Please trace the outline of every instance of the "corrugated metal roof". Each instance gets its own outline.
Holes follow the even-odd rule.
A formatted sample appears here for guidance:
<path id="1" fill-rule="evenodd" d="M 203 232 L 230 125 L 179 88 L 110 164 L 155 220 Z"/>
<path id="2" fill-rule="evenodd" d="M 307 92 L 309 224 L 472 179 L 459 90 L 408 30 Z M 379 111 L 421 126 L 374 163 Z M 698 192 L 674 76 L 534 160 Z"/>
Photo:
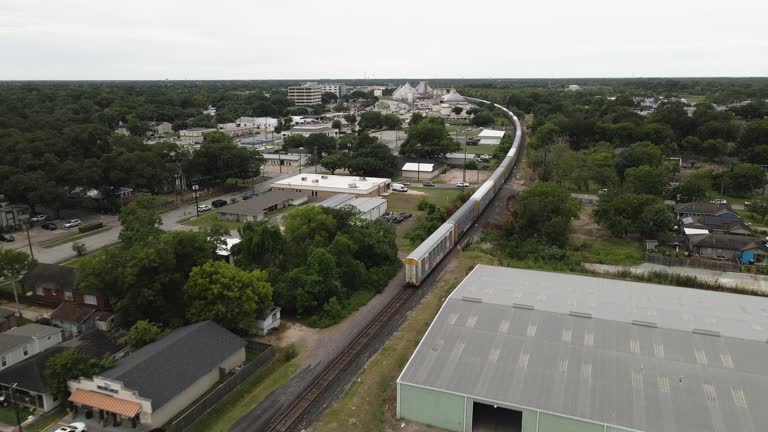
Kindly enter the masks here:
<path id="1" fill-rule="evenodd" d="M 768 346 L 765 342 L 768 329 L 768 299 L 716 292 L 535 271 L 478 266 L 449 297 L 398 381 L 505 403 L 642 431 L 768 431 L 768 411 L 760 409 L 768 402 Z"/>
<path id="2" fill-rule="evenodd" d="M 343 205 L 350 205 L 356 208 L 364 214 L 381 205 L 387 202 L 387 199 L 370 197 L 368 198 L 357 198 L 347 202 Z"/>
<path id="3" fill-rule="evenodd" d="M 351 200 L 355 199 L 355 195 L 351 194 L 337 194 L 317 204 L 324 207 L 335 208 Z"/>

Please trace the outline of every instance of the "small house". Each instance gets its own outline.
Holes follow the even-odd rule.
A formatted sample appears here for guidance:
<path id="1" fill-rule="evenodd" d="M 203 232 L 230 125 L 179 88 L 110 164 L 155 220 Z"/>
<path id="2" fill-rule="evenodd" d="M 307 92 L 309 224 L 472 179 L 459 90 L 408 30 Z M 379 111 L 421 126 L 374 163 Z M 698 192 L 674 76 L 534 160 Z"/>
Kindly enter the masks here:
<path id="1" fill-rule="evenodd" d="M 4 332 L 16 326 L 16 311 L 9 309 L 0 307 L 0 332 Z"/>
<path id="2" fill-rule="evenodd" d="M 280 316 L 281 312 L 281 308 L 273 306 L 260 317 L 256 322 L 254 329 L 254 333 L 261 336 L 266 336 L 270 331 L 279 327 L 281 323 Z"/>
<path id="3" fill-rule="evenodd" d="M 20 279 L 20 283 L 29 297 L 46 302 L 53 305 L 57 305 L 68 301 L 80 304 L 93 306 L 99 309 L 110 309 L 110 303 L 107 297 L 103 295 L 79 290 L 76 286 L 76 274 L 73 268 L 54 264 L 38 263 Z"/>
<path id="4" fill-rule="evenodd" d="M 216 209 L 216 212 L 219 219 L 228 221 L 241 222 L 257 221 L 265 218 L 267 213 L 285 208 L 294 205 L 300 205 L 308 201 L 308 197 L 306 193 L 291 191 L 268 191 L 248 200 L 244 200 Z"/>
<path id="5" fill-rule="evenodd" d="M 62 330 L 58 328 L 34 323 L 18 327 L 12 329 L 0 334 L 0 371 L 36 354 L 44 351 L 54 346 L 62 341 Z"/>
<path id="6" fill-rule="evenodd" d="M 704 216 L 715 217 L 725 219 L 731 219 L 736 220 L 741 218 L 738 213 L 734 212 L 730 206 L 726 204 L 718 204 L 706 202 L 693 202 L 689 203 L 682 203 L 674 205 L 674 211 L 677 219 L 682 219 L 688 217 L 696 218 Z"/>
<path id="7" fill-rule="evenodd" d="M 64 338 L 69 338 L 86 332 L 95 328 L 98 312 L 95 307 L 80 304 L 73 302 L 64 302 L 57 307 L 51 315 L 50 318 L 52 324 L 63 329 Z"/>
<path id="8" fill-rule="evenodd" d="M 737 235 L 711 233 L 709 234 L 702 234 L 688 235 L 688 241 L 691 252 L 697 256 L 706 257 L 715 259 L 732 260 L 740 259 L 744 249 L 752 246 L 756 239 L 752 237 Z"/>

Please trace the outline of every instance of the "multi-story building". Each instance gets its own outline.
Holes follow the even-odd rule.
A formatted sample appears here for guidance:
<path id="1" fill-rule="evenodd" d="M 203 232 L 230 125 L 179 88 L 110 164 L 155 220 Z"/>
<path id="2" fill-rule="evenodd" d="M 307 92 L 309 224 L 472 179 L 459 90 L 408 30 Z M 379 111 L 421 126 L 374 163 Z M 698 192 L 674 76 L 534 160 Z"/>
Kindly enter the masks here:
<path id="1" fill-rule="evenodd" d="M 322 88 L 322 93 L 331 93 L 335 94 L 339 98 L 347 93 L 347 89 L 346 85 L 339 83 L 325 83 L 321 84 Z"/>
<path id="2" fill-rule="evenodd" d="M 17 205 L 6 202 L 0 202 L 0 230 L 11 230 L 23 228 L 24 224 L 28 222 L 30 217 L 30 208 L 25 205 Z"/>
<path id="3" fill-rule="evenodd" d="M 321 95 L 323 91 L 323 86 L 315 84 L 309 84 L 311 85 L 291 86 L 288 87 L 288 97 L 294 101 L 298 106 L 311 106 L 321 104 Z"/>

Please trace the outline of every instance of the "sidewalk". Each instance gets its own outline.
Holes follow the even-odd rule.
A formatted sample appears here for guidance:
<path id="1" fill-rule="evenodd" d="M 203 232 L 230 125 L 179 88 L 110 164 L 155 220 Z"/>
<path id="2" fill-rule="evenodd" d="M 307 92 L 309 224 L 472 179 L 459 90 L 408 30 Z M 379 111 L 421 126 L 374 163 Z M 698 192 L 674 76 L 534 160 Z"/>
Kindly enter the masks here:
<path id="1" fill-rule="evenodd" d="M 617 266 L 601 264 L 584 263 L 585 268 L 600 273 L 614 273 L 627 270 L 638 274 L 658 272 L 672 273 L 686 275 L 696 277 L 702 280 L 719 283 L 724 286 L 733 288 L 758 291 L 768 294 L 768 276 L 734 272 L 723 272 L 711 270 L 694 268 L 673 266 L 666 266 L 649 263 L 645 263 L 630 267 Z"/>

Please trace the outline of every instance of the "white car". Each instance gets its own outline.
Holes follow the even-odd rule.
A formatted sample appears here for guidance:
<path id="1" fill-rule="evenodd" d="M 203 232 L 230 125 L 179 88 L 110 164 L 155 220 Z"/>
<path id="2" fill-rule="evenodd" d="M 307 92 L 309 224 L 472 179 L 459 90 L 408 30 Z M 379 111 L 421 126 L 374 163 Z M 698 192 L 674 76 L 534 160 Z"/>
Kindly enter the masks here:
<path id="1" fill-rule="evenodd" d="M 458 182 L 457 184 L 456 182 L 456 187 L 459 188 L 465 188 L 470 187 L 470 184 L 466 182 Z"/>
<path id="2" fill-rule="evenodd" d="M 211 210 L 212 208 L 210 205 L 206 204 L 200 204 L 202 205 L 198 205 L 198 211 L 203 212 Z"/>
<path id="3" fill-rule="evenodd" d="M 32 222 L 42 222 L 46 220 L 47 220 L 47 215 L 41 214 L 39 214 L 29 219 Z"/>
<path id="4" fill-rule="evenodd" d="M 64 229 L 68 229 L 80 226 L 82 224 L 80 220 L 78 219 L 72 219 L 70 220 L 69 220 L 63 225 Z"/>
<path id="5" fill-rule="evenodd" d="M 85 424 L 81 422 L 75 422 L 65 426 L 60 427 L 54 432 L 87 432 L 87 428 Z"/>
<path id="6" fill-rule="evenodd" d="M 710 201 L 710 203 L 720 205 L 725 205 L 727 204 L 727 200 L 723 199 L 717 199 Z"/>

